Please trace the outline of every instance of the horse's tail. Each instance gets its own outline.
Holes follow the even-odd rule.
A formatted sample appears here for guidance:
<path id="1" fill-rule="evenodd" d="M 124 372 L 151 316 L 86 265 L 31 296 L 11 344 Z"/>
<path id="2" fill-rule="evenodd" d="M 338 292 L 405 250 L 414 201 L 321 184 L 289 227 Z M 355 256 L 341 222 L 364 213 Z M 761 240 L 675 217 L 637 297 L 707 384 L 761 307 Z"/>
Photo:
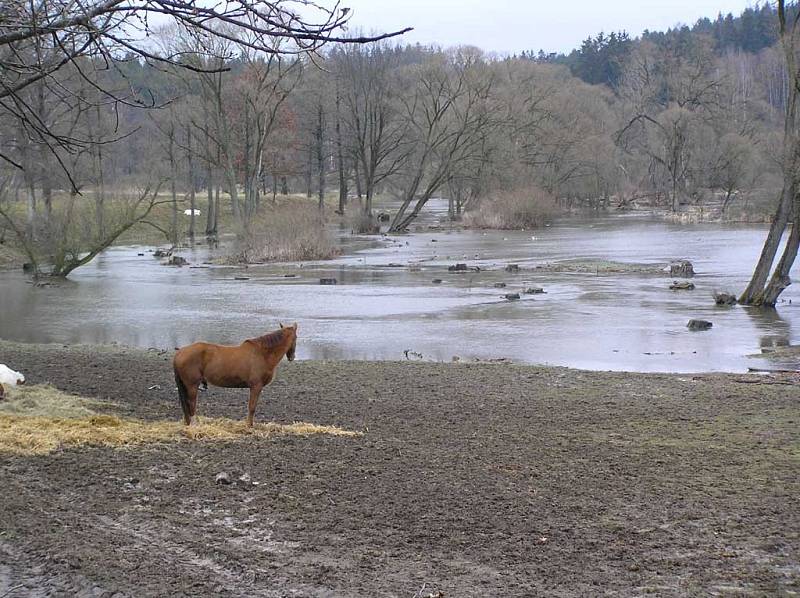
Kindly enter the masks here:
<path id="1" fill-rule="evenodd" d="M 190 405 L 189 404 L 188 391 L 186 386 L 182 380 L 178 371 L 175 367 L 174 370 L 174 375 L 177 387 L 180 402 L 186 422 L 189 422 L 191 417 Z"/>

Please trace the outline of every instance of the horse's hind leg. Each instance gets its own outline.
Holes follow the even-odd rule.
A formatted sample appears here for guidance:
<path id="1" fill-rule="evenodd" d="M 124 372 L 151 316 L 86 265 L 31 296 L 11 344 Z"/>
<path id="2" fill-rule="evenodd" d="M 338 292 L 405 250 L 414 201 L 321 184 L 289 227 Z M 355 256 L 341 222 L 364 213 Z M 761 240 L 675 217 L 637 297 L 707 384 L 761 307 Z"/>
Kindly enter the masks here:
<path id="1" fill-rule="evenodd" d="M 195 417 L 197 404 L 198 386 L 197 384 L 193 384 L 189 386 L 188 385 L 187 390 L 189 406 L 190 419 L 189 424 Z"/>
<path id="2" fill-rule="evenodd" d="M 174 373 L 175 381 L 177 386 L 178 394 L 184 418 L 184 421 L 187 426 L 191 424 L 192 419 L 196 411 L 197 395 L 197 383 L 193 381 L 188 384 L 184 381 L 184 376 L 176 366 Z"/>
<path id="3" fill-rule="evenodd" d="M 260 394 L 262 390 L 263 386 L 261 385 L 250 386 L 250 396 L 248 404 L 248 408 L 247 427 L 253 427 L 254 414 L 256 409 Z"/>

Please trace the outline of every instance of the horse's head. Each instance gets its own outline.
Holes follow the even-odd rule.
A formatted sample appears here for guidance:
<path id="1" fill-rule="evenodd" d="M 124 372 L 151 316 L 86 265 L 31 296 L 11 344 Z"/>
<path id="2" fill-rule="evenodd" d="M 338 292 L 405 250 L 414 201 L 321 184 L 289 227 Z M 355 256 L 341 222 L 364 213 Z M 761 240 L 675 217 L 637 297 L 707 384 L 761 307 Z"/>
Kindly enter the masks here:
<path id="1" fill-rule="evenodd" d="M 297 340 L 297 332 L 298 326 L 296 322 L 290 326 L 286 327 L 280 324 L 281 329 L 285 330 L 285 334 L 291 335 L 291 343 L 289 348 L 286 353 L 287 360 L 292 361 L 295 359 L 296 346 Z"/>

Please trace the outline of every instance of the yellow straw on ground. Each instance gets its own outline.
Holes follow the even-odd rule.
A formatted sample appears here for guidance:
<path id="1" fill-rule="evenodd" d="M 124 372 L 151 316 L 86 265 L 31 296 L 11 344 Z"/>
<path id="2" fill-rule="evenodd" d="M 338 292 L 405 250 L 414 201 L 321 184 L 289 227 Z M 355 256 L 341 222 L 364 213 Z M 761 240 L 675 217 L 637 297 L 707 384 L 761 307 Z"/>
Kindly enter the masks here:
<path id="1" fill-rule="evenodd" d="M 200 419 L 198 423 L 188 427 L 178 421 L 159 421 L 149 422 L 93 412 L 88 407 L 109 404 L 62 393 L 53 387 L 40 388 L 32 387 L 23 391 L 17 391 L 11 401 L 0 403 L 0 452 L 23 454 L 45 454 L 64 446 L 96 445 L 117 447 L 159 442 L 173 442 L 188 439 L 207 441 L 228 441 L 244 437 L 268 438 L 289 435 L 306 436 L 320 434 L 353 437 L 361 434 L 335 427 L 296 422 L 292 424 L 260 423 L 249 429 L 244 422 L 227 419 Z M 59 415 L 45 414 L 49 406 Z"/>

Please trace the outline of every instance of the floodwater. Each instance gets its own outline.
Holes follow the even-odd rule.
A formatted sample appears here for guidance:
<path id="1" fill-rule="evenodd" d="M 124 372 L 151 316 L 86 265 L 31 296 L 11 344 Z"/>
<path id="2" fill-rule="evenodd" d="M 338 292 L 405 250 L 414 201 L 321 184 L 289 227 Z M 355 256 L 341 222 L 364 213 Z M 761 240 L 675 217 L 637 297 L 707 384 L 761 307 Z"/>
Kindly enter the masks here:
<path id="1" fill-rule="evenodd" d="M 0 338 L 30 342 L 85 343 L 118 343 L 144 347 L 171 348 L 198 340 L 234 344 L 284 323 L 299 322 L 298 359 L 395 359 L 418 358 L 440 361 L 507 358 L 516 362 L 561 365 L 590 369 L 675 372 L 746 371 L 748 367 L 778 367 L 748 356 L 768 347 L 800 343 L 800 287 L 789 287 L 776 311 L 715 307 L 711 295 L 714 290 L 742 292 L 766 235 L 766 227 L 707 224 L 674 225 L 638 216 L 613 216 L 580 221 L 566 220 L 535 231 L 458 231 L 430 230 L 369 241 L 343 237 L 343 256 L 329 262 L 251 266 L 247 268 L 163 266 L 142 247 L 114 247 L 57 286 L 36 288 L 19 272 L 0 273 Z M 694 291 L 670 291 L 668 277 L 649 274 L 556 273 L 532 270 L 536 265 L 574 259 L 661 264 L 680 258 L 692 260 L 696 273 Z M 209 248 L 202 246 L 180 252 L 195 266 L 209 260 Z M 502 295 L 532 286 L 544 287 L 546 294 L 522 295 L 519 301 L 507 301 Z M 690 317 L 713 321 L 712 330 L 691 333 L 685 326 Z M 482 268 L 480 272 L 450 273 L 446 268 L 457 261 Z M 519 264 L 520 273 L 508 273 L 502 268 L 509 263 Z M 336 286 L 320 286 L 319 278 L 337 278 Z"/>

